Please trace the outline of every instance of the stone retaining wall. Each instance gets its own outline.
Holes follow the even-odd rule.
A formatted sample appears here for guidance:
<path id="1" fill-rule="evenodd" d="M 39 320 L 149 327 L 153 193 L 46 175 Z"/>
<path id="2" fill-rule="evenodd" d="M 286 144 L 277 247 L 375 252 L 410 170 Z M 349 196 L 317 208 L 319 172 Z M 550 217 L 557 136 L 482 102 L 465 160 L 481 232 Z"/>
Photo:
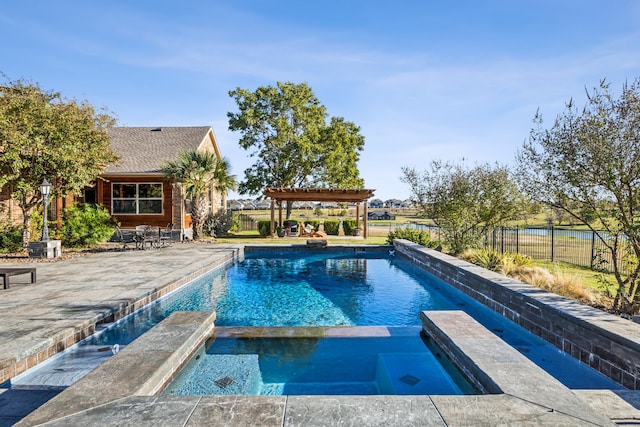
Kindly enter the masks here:
<path id="1" fill-rule="evenodd" d="M 551 293 L 447 255 L 404 240 L 395 240 L 394 245 L 398 254 L 405 257 L 451 285 L 535 334 L 629 389 L 640 390 L 640 325 Z"/>

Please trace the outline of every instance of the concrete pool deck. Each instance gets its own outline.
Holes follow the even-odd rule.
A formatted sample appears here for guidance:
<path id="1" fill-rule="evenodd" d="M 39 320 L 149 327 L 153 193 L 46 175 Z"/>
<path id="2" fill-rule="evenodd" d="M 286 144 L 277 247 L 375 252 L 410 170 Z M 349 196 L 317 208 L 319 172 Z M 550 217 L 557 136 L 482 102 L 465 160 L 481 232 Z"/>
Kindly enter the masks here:
<path id="1" fill-rule="evenodd" d="M 567 396 L 586 406 L 581 413 L 564 412 L 523 398 L 511 392 L 479 396 L 217 396 L 196 397 L 146 396 L 133 393 L 60 418 L 45 418 L 48 425 L 236 425 L 426 425 L 612 425 L 608 420 L 629 424 L 640 417 L 638 392 L 613 392 L 606 390 L 574 391 Z M 15 279 L 11 288 L 0 293 L 0 306 L 3 317 L 0 333 L 0 363 L 5 381 L 38 362 L 39 357 L 68 346 L 76 339 L 92 332 L 96 322 L 115 311 L 126 312 L 126 305 L 140 305 L 162 289 L 172 289 L 175 283 L 183 283 L 216 265 L 237 256 L 239 248 L 233 246 L 184 244 L 150 251 L 105 252 L 56 262 L 30 264 L 38 267 L 38 283 L 29 285 L 29 277 Z M 0 425 L 11 425 L 31 413 L 15 411 L 16 415 L 8 416 L 9 410 L 20 402 L 12 389 L 0 394 Z M 507 378 L 514 367 L 505 364 L 499 367 Z M 43 403 L 58 392 L 43 392 Z M 138 364 L 125 364 L 132 373 L 137 372 Z M 480 348 L 487 342 L 477 342 L 474 348 Z M 517 381 L 519 371 L 513 371 L 513 379 Z M 32 425 L 27 417 L 21 424 Z M 107 394 L 110 390 L 98 389 Z"/>

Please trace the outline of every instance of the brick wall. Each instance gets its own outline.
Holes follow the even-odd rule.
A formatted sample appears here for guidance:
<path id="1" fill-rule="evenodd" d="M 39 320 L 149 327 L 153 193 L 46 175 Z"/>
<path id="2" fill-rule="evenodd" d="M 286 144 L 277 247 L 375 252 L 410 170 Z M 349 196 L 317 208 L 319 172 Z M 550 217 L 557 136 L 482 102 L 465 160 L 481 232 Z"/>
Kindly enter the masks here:
<path id="1" fill-rule="evenodd" d="M 0 223 L 9 223 L 13 225 L 19 226 L 23 223 L 23 219 L 22 212 L 20 208 L 17 203 L 11 197 L 11 189 L 7 184 L 0 192 Z"/>
<path id="2" fill-rule="evenodd" d="M 626 387 L 635 390 L 640 389 L 640 325 L 613 315 L 548 292 L 458 259 L 404 240 L 394 240 L 394 246 L 399 254 L 410 259 L 424 269 L 533 333 L 553 344 L 560 349 Z"/>

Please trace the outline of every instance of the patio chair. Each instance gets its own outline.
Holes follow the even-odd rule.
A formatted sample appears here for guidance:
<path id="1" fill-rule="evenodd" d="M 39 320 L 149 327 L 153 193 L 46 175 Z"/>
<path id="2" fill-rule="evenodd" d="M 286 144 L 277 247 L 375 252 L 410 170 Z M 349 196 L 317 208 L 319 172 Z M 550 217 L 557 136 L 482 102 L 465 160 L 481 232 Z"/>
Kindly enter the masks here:
<path id="1" fill-rule="evenodd" d="M 327 234 L 325 232 L 321 231 L 315 230 L 315 228 L 309 224 L 305 224 L 304 227 L 301 223 L 300 230 L 300 237 L 308 237 L 313 238 L 326 239 L 327 238 Z"/>
<path id="2" fill-rule="evenodd" d="M 174 243 L 173 238 L 173 230 L 174 224 L 172 223 L 168 223 L 166 228 L 160 231 L 160 243 L 162 246 L 169 245 Z"/>
<path id="3" fill-rule="evenodd" d="M 300 237 L 311 237 L 314 230 L 314 227 L 310 224 L 306 224 L 300 223 L 299 229 L 300 231 Z"/>
<path id="4" fill-rule="evenodd" d="M 133 245 L 138 246 L 138 241 L 136 232 L 129 230 L 123 230 L 119 228 L 121 227 L 116 227 L 116 241 L 122 244 L 122 250 L 125 251 L 128 245 Z"/>
<path id="5" fill-rule="evenodd" d="M 146 249 L 148 243 L 149 248 L 158 247 L 160 243 L 160 227 L 153 227 L 149 225 L 140 225 L 136 226 L 136 230 L 137 238 L 139 239 L 137 247 L 142 250 Z"/>

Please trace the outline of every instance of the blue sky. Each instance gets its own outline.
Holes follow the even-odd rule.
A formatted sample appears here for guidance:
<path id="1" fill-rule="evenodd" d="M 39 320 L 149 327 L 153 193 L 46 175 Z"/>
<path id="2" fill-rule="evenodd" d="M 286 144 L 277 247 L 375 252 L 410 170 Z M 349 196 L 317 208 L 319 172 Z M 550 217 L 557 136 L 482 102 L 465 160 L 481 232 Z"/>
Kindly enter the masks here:
<path id="1" fill-rule="evenodd" d="M 376 198 L 408 198 L 409 190 L 400 180 L 402 165 L 424 169 L 433 160 L 513 163 L 516 152 L 526 138 L 538 107 L 549 125 L 572 96 L 581 106 L 585 100 L 585 88 L 594 88 L 603 77 L 611 82 L 613 91 L 619 94 L 623 83 L 640 77 L 640 2 L 635 0 L 596 1 L 592 0 L 380 1 L 324 0 L 320 2 L 292 1 L 108 0 L 23 0 L 7 2 L 0 7 L 0 71 L 13 80 L 23 78 L 111 111 L 123 126 L 176 126 L 211 125 L 215 131 L 222 154 L 230 159 L 234 173 L 241 179 L 253 160 L 238 145 L 239 134 L 228 132 L 227 113 L 237 108 L 227 92 L 239 86 L 251 90 L 280 81 L 307 82 L 331 116 L 340 116 L 359 125 L 366 141 L 359 166 L 367 188 L 376 189 Z"/>

